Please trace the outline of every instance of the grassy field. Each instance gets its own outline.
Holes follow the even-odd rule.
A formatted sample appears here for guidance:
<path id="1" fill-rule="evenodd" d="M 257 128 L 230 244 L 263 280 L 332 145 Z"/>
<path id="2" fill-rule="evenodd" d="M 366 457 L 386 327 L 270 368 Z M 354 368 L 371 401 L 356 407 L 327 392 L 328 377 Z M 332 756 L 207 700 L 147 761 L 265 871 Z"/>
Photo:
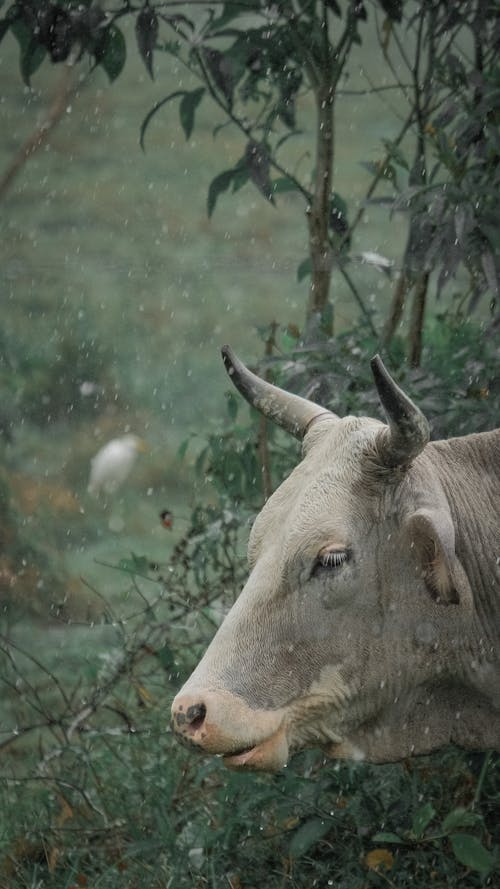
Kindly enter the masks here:
<path id="1" fill-rule="evenodd" d="M 282 195 L 275 210 L 249 185 L 234 198 L 222 196 L 212 220 L 206 218 L 206 194 L 211 178 L 240 158 L 244 145 L 235 129 L 223 128 L 214 142 L 213 129 L 221 121 L 211 106 L 201 107 L 194 137 L 186 144 L 173 104 L 157 117 L 148 131 L 145 155 L 139 148 L 139 125 L 154 102 L 186 81 L 186 75 L 158 53 L 155 84 L 150 82 L 133 48 L 123 75 L 111 86 L 99 70 L 83 82 L 46 146 L 24 165 L 3 201 L 0 229 L 2 238 L 1 287 L 3 334 L 18 372 L 19 390 L 12 398 L 24 398 L 37 424 L 24 415 L 3 455 L 15 482 L 16 504 L 23 514 L 31 485 L 34 503 L 28 516 L 30 538 L 54 552 L 61 551 L 74 579 L 82 573 L 98 578 L 93 558 L 147 545 L 157 558 L 172 542 L 158 526 L 157 513 L 166 506 L 185 516 L 198 493 L 188 462 L 181 466 L 176 457 L 179 444 L 190 434 L 200 435 L 225 413 L 226 380 L 218 350 L 228 340 L 249 360 L 263 352 L 257 329 L 273 322 L 302 324 L 308 281 L 296 282 L 296 266 L 306 254 L 306 228 L 297 197 Z M 364 194 L 370 178 L 359 162 L 380 157 L 380 138 L 397 131 L 398 119 L 377 99 L 347 95 L 339 101 L 335 188 L 356 206 Z M 62 68 L 45 66 L 34 76 L 32 92 L 22 85 L 17 69 L 17 45 L 10 36 L 3 41 L 0 68 L 2 83 L 0 165 L 5 171 L 50 104 L 63 74 Z M 150 449 L 131 480 L 132 499 L 120 507 L 124 526 L 119 540 L 107 531 L 109 519 L 85 495 L 90 458 L 104 441 L 129 428 L 148 439 Z M 369 211 L 355 248 L 378 250 L 396 259 L 401 242 L 401 226 L 390 229 L 384 210 Z M 389 280 L 359 265 L 354 271 L 361 289 L 382 311 L 390 292 Z M 337 327 L 341 330 L 356 314 L 343 282 L 334 282 Z M 294 148 L 294 168 L 305 176 L 313 163 L 307 129 Z M 367 85 L 362 74 L 366 47 L 353 60 L 349 89 Z M 80 392 L 81 382 L 97 383 L 101 396 L 93 412 Z M 304 123 L 311 119 L 304 99 Z M 59 403 L 59 415 L 45 423 Z M 55 497 L 59 510 L 50 508 Z"/>

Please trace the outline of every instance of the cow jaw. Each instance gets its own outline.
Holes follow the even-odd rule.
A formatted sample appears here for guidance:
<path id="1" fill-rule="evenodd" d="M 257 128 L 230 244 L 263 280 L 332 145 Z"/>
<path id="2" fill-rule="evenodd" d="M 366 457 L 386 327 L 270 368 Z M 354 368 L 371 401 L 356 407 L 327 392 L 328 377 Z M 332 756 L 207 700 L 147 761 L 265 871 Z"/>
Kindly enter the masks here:
<path id="1" fill-rule="evenodd" d="M 263 742 L 238 754 L 224 756 L 223 761 L 225 766 L 233 770 L 277 771 L 286 766 L 289 758 L 289 747 L 285 727 L 281 726 L 276 732 Z"/>

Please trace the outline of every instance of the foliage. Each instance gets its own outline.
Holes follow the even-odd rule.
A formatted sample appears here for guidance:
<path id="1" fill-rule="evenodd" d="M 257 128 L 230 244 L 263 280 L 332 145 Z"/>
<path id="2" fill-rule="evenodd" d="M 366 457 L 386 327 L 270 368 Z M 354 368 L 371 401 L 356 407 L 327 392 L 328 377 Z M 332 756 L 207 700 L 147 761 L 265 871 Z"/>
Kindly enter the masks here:
<path id="1" fill-rule="evenodd" d="M 217 759 L 182 750 L 165 728 L 170 699 L 197 661 L 224 612 L 238 594 L 246 572 L 243 546 L 249 519 L 262 499 L 258 470 L 259 428 L 252 413 L 249 419 L 228 395 L 228 417 L 219 435 L 211 434 L 200 451 L 196 472 L 213 482 L 213 505 L 194 508 L 187 531 L 165 565 L 135 553 L 123 557 L 114 569 L 123 579 L 123 598 L 112 602 L 99 596 L 100 618 L 88 624 L 43 631 L 74 633 L 74 646 L 62 652 L 45 644 L 46 655 L 37 656 L 32 629 L 13 625 L 5 615 L 0 640 L 0 676 L 3 687 L 1 802 L 3 810 L 0 885 L 65 887 L 182 886 L 310 887 L 408 886 L 492 886 L 500 868 L 500 771 L 498 757 L 452 751 L 391 766 L 326 762 L 316 750 L 303 753 L 278 775 L 239 775 L 225 771 Z M 492 426 L 499 396 L 489 374 L 499 375 L 500 356 L 494 342 L 471 325 L 453 330 L 444 318 L 429 332 L 431 380 L 401 364 L 401 349 L 394 348 L 392 367 L 445 435 Z M 272 330 L 276 345 L 289 351 L 278 359 L 267 355 L 261 369 L 310 397 L 316 397 L 341 412 L 375 412 L 374 388 L 367 378 L 367 361 L 373 346 L 370 332 L 355 330 L 329 344 L 299 348 L 287 328 Z M 275 484 L 297 458 L 296 445 L 277 438 L 269 444 Z"/>
<path id="2" fill-rule="evenodd" d="M 414 262 L 421 262 L 430 269 L 440 269 L 436 286 L 438 298 L 446 282 L 453 278 L 458 267 L 462 266 L 469 272 L 469 311 L 487 291 L 494 309 L 499 291 L 500 256 L 498 231 L 496 224 L 496 196 L 500 183 L 500 146 L 497 123 L 500 110 L 500 71 L 495 56 L 499 47 L 486 43 L 493 54 L 488 53 L 482 70 L 468 70 L 459 58 L 449 59 L 447 70 L 442 66 L 439 74 L 448 86 L 452 68 L 455 76 L 452 82 L 453 95 L 429 125 L 429 151 L 433 165 L 430 182 L 426 189 L 418 189 L 408 198 L 424 229 L 421 241 L 422 256 L 414 256 Z"/>
<path id="3" fill-rule="evenodd" d="M 383 184 L 397 190 L 391 209 L 409 215 L 408 240 L 383 338 L 388 344 L 396 334 L 406 302 L 411 302 L 409 359 L 413 365 L 420 365 L 425 308 L 432 289 L 431 272 L 438 272 L 435 294 L 438 298 L 460 270 L 469 273 L 469 313 L 486 292 L 494 309 L 498 292 L 498 224 L 495 209 L 500 154 L 497 137 L 499 32 L 495 4 L 430 0 L 423 3 L 349 0 L 271 4 L 260 0 L 181 4 L 174 2 L 119 4 L 110 11 L 71 0 L 14 0 L 0 24 L 0 40 L 9 30 L 19 43 L 21 72 L 27 83 L 47 56 L 53 63 L 81 59 L 104 69 L 112 81 L 123 71 L 128 49 L 119 22 L 131 16 L 137 48 L 151 79 L 155 72 L 155 60 L 162 52 L 174 57 L 197 85 L 172 90 L 152 107 L 142 123 L 140 138 L 143 148 L 149 127 L 168 104 L 178 103 L 180 123 L 187 140 L 193 135 L 200 103 L 211 101 L 241 134 L 242 152 L 239 161 L 218 173 L 208 187 L 207 211 L 211 215 L 222 195 L 251 183 L 266 200 L 276 205 L 282 192 L 296 193 L 306 214 L 309 250 L 298 269 L 299 278 L 310 277 L 306 332 L 309 339 L 333 332 L 333 317 L 329 294 L 332 270 L 344 278 L 362 314 L 375 333 L 373 319 L 348 264 L 353 260 L 353 234 L 369 202 L 389 199 L 373 195 Z M 363 162 L 373 177 L 365 203 L 357 209 L 334 188 L 335 104 L 348 74 L 353 48 L 364 39 L 368 22 L 375 22 L 392 87 L 408 102 L 408 115 L 397 133 L 384 140 L 384 156 Z M 290 149 L 296 137 L 311 126 L 303 113 L 305 95 L 313 97 L 315 122 L 311 140 L 311 164 Z M 364 92 L 379 91 L 372 85 Z"/>
<path id="4" fill-rule="evenodd" d="M 415 26 L 415 44 L 411 50 L 396 36 L 383 40 L 384 50 L 394 70 L 398 60 L 407 72 L 413 87 L 408 102 L 415 116 L 416 145 L 404 150 L 393 142 L 388 142 L 389 161 L 383 175 L 395 192 L 392 210 L 407 212 L 409 219 L 407 245 L 385 332 L 385 340 L 390 341 L 402 317 L 405 304 L 412 293 L 409 355 L 411 363 L 418 366 L 421 358 L 423 318 L 429 294 L 434 291 L 437 300 L 458 273 L 466 273 L 468 281 L 467 314 L 471 313 L 484 294 L 489 294 L 490 308 L 495 314 L 500 266 L 499 236 L 495 218 L 495 198 L 499 185 L 498 94 L 499 77 L 498 54 L 500 43 L 497 11 L 494 4 L 452 3 L 424 2 L 410 20 Z M 436 272 L 435 282 L 430 279 L 431 272 Z"/>
<path id="5" fill-rule="evenodd" d="M 433 438 L 444 438 L 495 428 L 498 422 L 500 391 L 500 349 L 491 328 L 463 318 L 453 310 L 436 318 L 427 325 L 426 344 L 423 355 L 424 368 L 409 368 L 405 360 L 403 340 L 396 337 L 384 357 L 395 377 L 428 417 L 431 423 Z M 260 373 L 272 372 L 275 381 L 280 385 L 319 403 L 341 415 L 353 414 L 383 417 L 370 370 L 370 360 L 379 345 L 369 329 L 362 325 L 341 334 L 331 340 L 301 345 L 299 340 L 291 341 L 287 327 L 282 327 L 276 337 L 276 349 L 274 355 L 259 362 Z M 288 462 L 282 466 L 281 478 L 296 459 L 296 446 L 288 444 Z"/>
<path id="6" fill-rule="evenodd" d="M 327 763 L 314 750 L 298 756 L 290 768 L 275 776 L 237 775 L 224 771 L 218 760 L 184 752 L 164 729 L 168 699 L 196 659 L 216 604 L 202 581 L 195 613 L 192 601 L 181 600 L 189 557 L 199 547 L 218 548 L 224 560 L 224 546 L 209 534 L 194 536 L 177 550 L 177 568 L 164 570 L 137 556 L 117 567 L 129 578 L 125 608 L 121 615 L 106 605 L 101 626 L 87 629 L 86 657 L 78 664 L 61 662 L 58 668 L 48 666 L 9 631 L 1 637 L 1 674 L 10 715 L 2 726 L 3 768 L 0 785 L 3 812 L 10 815 L 3 825 L 0 882 L 20 886 L 131 886 L 146 881 L 151 886 L 204 886 L 208 880 L 215 885 L 280 887 L 285 880 L 295 887 L 382 885 L 384 872 L 395 886 L 421 885 L 478 887 L 498 870 L 500 773 L 496 759 L 453 751 L 392 767 Z M 105 654 L 88 647 L 94 633 L 108 632 Z"/>

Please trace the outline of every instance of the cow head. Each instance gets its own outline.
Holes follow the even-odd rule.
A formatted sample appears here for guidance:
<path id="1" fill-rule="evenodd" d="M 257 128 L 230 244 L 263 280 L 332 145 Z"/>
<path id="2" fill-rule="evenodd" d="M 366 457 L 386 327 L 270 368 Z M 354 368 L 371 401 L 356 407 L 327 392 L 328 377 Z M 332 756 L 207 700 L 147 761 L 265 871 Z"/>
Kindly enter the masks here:
<path id="1" fill-rule="evenodd" d="M 455 669 L 454 653 L 462 625 L 470 616 L 470 587 L 455 552 L 454 529 L 449 506 L 427 446 L 429 435 L 426 418 L 392 380 L 378 356 L 371 361 L 374 378 L 388 423 L 366 418 L 339 417 L 313 403 L 280 390 L 249 372 L 227 347 L 223 351 L 225 365 L 235 385 L 253 405 L 303 441 L 303 460 L 266 503 L 253 525 L 249 544 L 250 577 L 243 591 L 216 634 L 202 660 L 173 702 L 173 729 L 182 740 L 203 751 L 223 755 L 229 767 L 274 770 L 286 764 L 292 752 L 317 745 L 333 756 L 391 762 L 413 752 L 425 752 L 447 742 L 450 695 L 440 693 Z M 451 694 L 451 707 L 460 705 Z"/>

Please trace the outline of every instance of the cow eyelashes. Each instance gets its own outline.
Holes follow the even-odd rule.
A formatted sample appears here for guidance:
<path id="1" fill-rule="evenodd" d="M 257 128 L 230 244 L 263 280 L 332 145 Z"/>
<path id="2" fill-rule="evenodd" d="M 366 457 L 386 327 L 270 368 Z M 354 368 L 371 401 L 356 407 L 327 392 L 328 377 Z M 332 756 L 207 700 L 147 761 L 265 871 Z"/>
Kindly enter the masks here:
<path id="1" fill-rule="evenodd" d="M 333 570 L 338 570 L 348 560 L 349 556 L 347 550 L 329 550 L 319 553 L 313 567 L 312 575 L 314 576 L 320 569 Z"/>

